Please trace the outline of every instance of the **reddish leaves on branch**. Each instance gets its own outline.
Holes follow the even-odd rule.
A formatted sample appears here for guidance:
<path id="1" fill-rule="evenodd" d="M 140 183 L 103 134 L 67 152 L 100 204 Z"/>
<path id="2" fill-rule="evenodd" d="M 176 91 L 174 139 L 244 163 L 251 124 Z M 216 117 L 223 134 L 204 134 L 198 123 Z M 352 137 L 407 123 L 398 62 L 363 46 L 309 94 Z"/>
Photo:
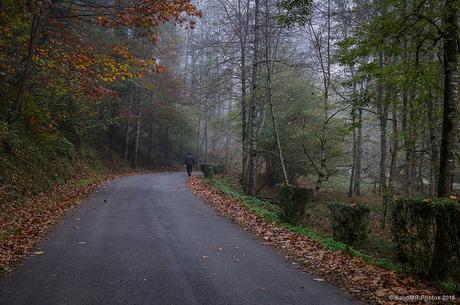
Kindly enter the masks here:
<path id="1" fill-rule="evenodd" d="M 156 26 L 163 23 L 172 22 L 179 24 L 183 24 L 187 23 L 189 27 L 193 28 L 195 24 L 193 20 L 188 20 L 185 15 L 201 17 L 201 12 L 192 4 L 190 0 L 173 0 L 169 1 L 147 0 L 135 0 L 133 1 L 117 1 L 115 5 L 106 5 L 92 6 L 92 12 L 88 14 L 82 7 L 74 7 L 72 11 L 66 18 L 71 18 L 94 17 L 99 24 L 106 27 L 116 28 L 123 26 L 133 28 L 137 27 L 144 28 L 147 32 L 151 34 Z"/>
<path id="2" fill-rule="evenodd" d="M 10 11 L 19 14 L 15 19 L 9 18 L 4 12 L 0 13 L 1 32 L 7 39 L 0 39 L 0 45 L 8 46 L 9 51 L 0 50 L 0 70 L 8 72 L 7 78 L 14 80 L 23 68 L 22 62 L 26 57 L 28 45 L 32 40 L 34 68 L 31 79 L 63 94 L 83 95 L 96 99 L 111 93 L 103 87 L 116 80 L 123 80 L 133 78 L 141 78 L 150 73 L 166 73 L 166 67 L 159 65 L 151 55 L 142 57 L 128 48 L 129 40 L 133 38 L 140 39 L 144 42 L 156 43 L 158 36 L 157 29 L 161 24 L 169 22 L 191 28 L 195 27 L 193 18 L 201 16 L 201 12 L 191 4 L 191 0 L 173 0 L 169 1 L 147 0 L 117 1 L 111 5 L 96 1 L 86 1 L 64 2 L 52 0 L 26 2 L 21 0 L 11 5 Z M 34 38 L 27 28 L 34 19 L 38 19 L 38 30 Z M 20 37 L 14 37 L 17 32 L 22 33 Z M 116 35 L 121 35 L 120 39 L 112 39 Z M 106 34 L 113 37 L 105 39 Z"/>

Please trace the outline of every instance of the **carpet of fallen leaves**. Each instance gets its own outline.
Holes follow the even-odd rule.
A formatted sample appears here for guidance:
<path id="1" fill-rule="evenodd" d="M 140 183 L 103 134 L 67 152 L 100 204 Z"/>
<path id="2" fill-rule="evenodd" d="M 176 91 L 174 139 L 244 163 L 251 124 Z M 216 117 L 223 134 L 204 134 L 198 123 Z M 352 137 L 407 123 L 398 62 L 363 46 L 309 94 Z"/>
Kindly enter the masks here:
<path id="1" fill-rule="evenodd" d="M 400 297 L 423 296 L 441 296 L 447 294 L 438 291 L 426 283 L 418 279 L 383 269 L 365 262 L 359 258 L 352 257 L 340 251 L 331 251 L 307 237 L 290 231 L 279 226 L 275 223 L 267 221 L 245 208 L 242 202 L 225 194 L 201 178 L 195 176 L 188 179 L 188 186 L 194 194 L 208 202 L 218 213 L 231 219 L 246 230 L 258 236 L 264 244 L 270 245 L 277 249 L 296 265 L 320 278 L 316 279 L 320 281 L 325 280 L 334 284 L 355 297 L 372 304 L 422 304 L 449 303 L 432 301 L 414 301 L 410 302 L 395 300 L 394 296 Z M 460 304 L 457 299 L 455 304 Z"/>
<path id="2" fill-rule="evenodd" d="M 30 253 L 34 246 L 59 220 L 68 211 L 82 202 L 94 191 L 106 182 L 119 176 L 139 174 L 141 172 L 138 171 L 134 172 L 130 172 L 99 174 L 94 173 L 89 175 L 76 177 L 61 185 L 56 185 L 46 192 L 37 195 L 29 199 L 23 203 L 14 202 L 2 204 L 0 211 L 0 271 L 8 272 L 25 256 Z"/>

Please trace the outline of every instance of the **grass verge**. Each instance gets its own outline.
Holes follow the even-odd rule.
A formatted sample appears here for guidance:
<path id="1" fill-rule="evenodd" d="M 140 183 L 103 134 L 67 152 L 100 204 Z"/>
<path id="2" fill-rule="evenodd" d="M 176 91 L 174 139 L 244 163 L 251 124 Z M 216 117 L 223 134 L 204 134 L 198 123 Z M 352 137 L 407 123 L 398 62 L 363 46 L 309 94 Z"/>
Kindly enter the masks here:
<path id="1" fill-rule="evenodd" d="M 341 242 L 336 241 L 332 238 L 321 234 L 310 229 L 283 222 L 279 216 L 280 208 L 272 203 L 250 196 L 248 196 L 232 188 L 229 184 L 217 179 L 208 179 L 209 183 L 227 195 L 240 200 L 248 210 L 269 221 L 275 222 L 280 226 L 292 232 L 308 237 L 324 246 L 326 248 L 333 251 L 342 251 L 353 257 L 358 257 L 367 263 L 372 264 L 390 271 L 401 272 L 403 271 L 403 267 L 386 259 L 380 258 L 375 258 L 369 255 L 363 253 Z"/>

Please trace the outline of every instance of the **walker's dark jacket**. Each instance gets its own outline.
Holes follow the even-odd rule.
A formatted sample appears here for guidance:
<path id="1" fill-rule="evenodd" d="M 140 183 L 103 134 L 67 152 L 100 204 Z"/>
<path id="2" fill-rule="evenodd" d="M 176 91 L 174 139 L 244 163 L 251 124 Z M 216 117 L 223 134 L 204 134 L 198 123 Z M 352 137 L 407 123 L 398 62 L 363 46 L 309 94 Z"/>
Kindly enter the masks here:
<path id="1" fill-rule="evenodd" d="M 191 155 L 187 155 L 185 158 L 185 165 L 190 166 L 192 166 L 195 162 L 195 161 Z"/>

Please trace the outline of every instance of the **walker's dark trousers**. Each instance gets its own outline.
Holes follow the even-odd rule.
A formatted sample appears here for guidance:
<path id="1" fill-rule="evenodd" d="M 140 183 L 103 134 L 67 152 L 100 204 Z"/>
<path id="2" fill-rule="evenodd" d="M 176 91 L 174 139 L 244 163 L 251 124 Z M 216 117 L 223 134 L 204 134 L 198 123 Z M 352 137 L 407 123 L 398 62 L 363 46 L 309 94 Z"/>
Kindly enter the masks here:
<path id="1" fill-rule="evenodd" d="M 191 176 L 192 170 L 193 165 L 188 165 L 187 163 L 186 167 L 188 175 L 189 176 Z"/>

